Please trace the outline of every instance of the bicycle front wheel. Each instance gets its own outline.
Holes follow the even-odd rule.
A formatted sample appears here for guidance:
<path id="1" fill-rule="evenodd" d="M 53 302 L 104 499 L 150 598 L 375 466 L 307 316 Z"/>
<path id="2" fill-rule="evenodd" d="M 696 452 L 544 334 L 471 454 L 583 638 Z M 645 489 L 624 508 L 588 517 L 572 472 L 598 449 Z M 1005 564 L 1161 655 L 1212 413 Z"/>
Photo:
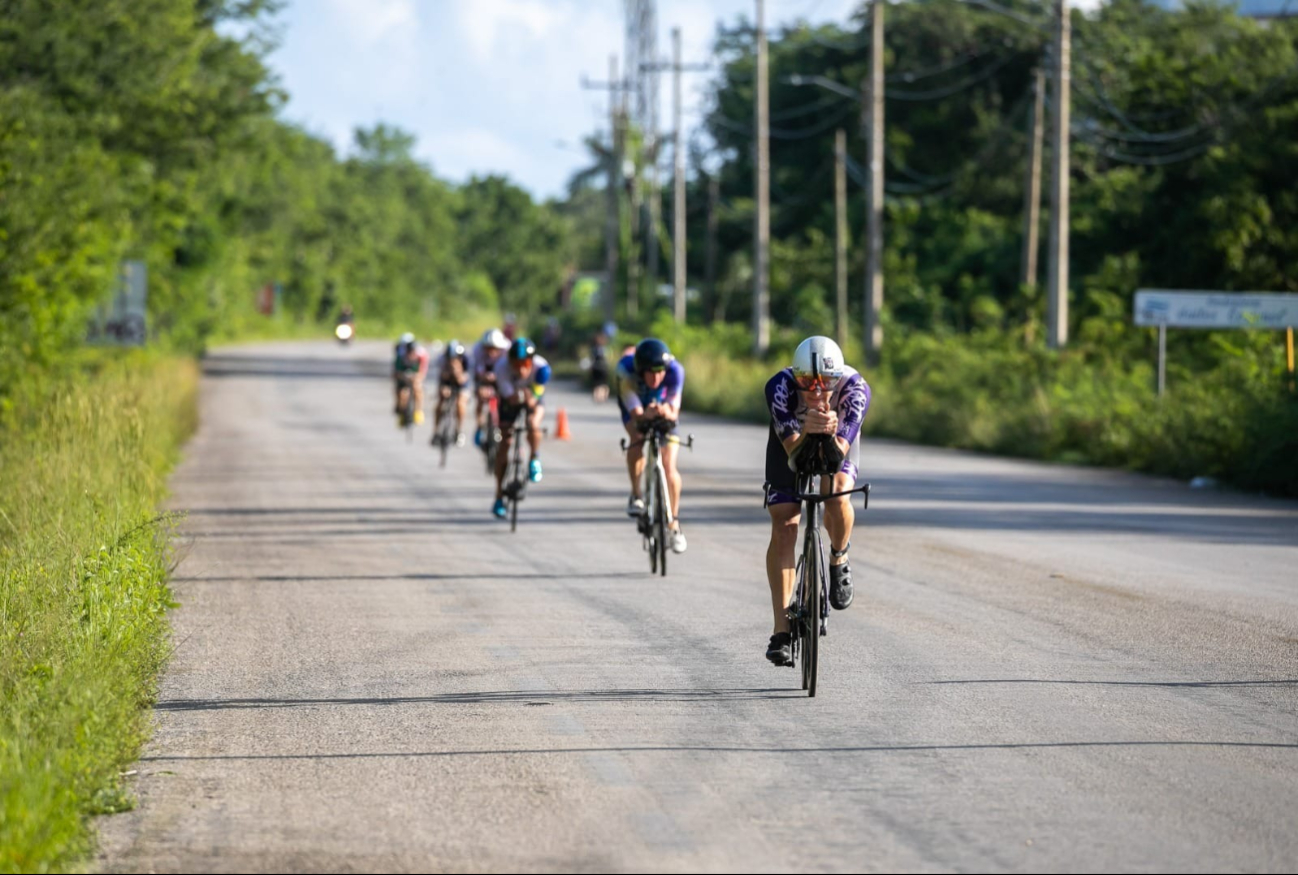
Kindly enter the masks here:
<path id="1" fill-rule="evenodd" d="M 818 671 L 818 654 L 822 605 L 822 545 L 818 525 L 808 533 L 806 553 L 803 558 L 803 567 L 805 572 L 803 596 L 803 612 L 800 621 L 800 630 L 802 637 L 802 664 L 803 686 L 810 698 L 816 696 Z"/>
<path id="2" fill-rule="evenodd" d="M 658 500 L 657 502 L 655 528 L 659 555 L 659 566 L 661 576 L 665 576 L 667 568 L 667 557 L 668 531 L 667 520 L 670 495 L 667 489 L 665 479 L 665 473 L 660 466 L 656 474 Z"/>

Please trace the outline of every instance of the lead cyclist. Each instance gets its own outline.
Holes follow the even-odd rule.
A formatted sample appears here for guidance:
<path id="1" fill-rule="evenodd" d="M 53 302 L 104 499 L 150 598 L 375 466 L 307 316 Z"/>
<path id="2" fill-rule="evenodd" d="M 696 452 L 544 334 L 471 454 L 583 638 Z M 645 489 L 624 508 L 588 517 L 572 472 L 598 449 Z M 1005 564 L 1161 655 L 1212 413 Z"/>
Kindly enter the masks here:
<path id="1" fill-rule="evenodd" d="M 766 479 L 771 485 L 768 509 L 773 526 L 765 559 L 775 625 L 768 646 L 766 658 L 778 666 L 792 665 L 791 640 L 787 611 L 796 583 L 796 550 L 802 503 L 796 498 L 798 462 L 815 453 L 815 467 L 838 471 L 832 478 L 822 478 L 822 492 L 842 492 L 854 487 L 858 471 L 860 427 L 871 401 L 871 388 L 856 370 L 846 365 L 838 345 L 826 336 L 811 336 L 797 346 L 791 366 L 776 373 L 765 386 L 771 421 L 766 454 Z M 824 519 L 831 546 L 829 602 L 835 610 L 844 610 L 852 603 L 853 591 L 848 553 L 855 514 L 847 495 L 824 502 Z"/>

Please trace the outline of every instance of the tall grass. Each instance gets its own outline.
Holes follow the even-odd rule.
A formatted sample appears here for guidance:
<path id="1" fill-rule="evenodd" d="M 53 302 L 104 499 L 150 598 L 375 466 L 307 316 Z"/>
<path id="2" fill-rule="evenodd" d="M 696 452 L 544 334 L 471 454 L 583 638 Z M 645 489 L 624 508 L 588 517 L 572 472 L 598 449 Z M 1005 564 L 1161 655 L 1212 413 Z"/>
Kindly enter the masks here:
<path id="1" fill-rule="evenodd" d="M 125 809 L 132 804 L 118 773 L 135 758 L 145 733 L 157 673 L 167 654 L 167 524 L 157 516 L 166 474 L 195 421 L 196 368 L 191 361 L 131 354 L 90 359 L 57 376 L 32 373 L 6 391 L 0 412 L 0 872 L 56 871 L 80 867 L 92 848 L 88 815 Z"/>

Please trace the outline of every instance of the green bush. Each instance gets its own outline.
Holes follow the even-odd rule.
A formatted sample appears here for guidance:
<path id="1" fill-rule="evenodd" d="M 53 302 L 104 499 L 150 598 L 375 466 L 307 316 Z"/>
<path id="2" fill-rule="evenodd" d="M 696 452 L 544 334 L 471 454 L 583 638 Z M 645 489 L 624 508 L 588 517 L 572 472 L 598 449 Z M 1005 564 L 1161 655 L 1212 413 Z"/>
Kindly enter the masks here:
<path id="1" fill-rule="evenodd" d="M 983 329 L 966 335 L 892 331 L 886 355 L 879 369 L 861 368 L 874 392 L 865 432 L 921 443 L 1022 457 L 1124 468 L 1182 478 L 1207 475 L 1246 489 L 1298 497 L 1298 396 L 1287 389 L 1282 350 L 1271 331 L 1221 336 L 1216 359 L 1172 370 L 1165 397 L 1156 397 L 1152 361 L 1125 360 L 1084 343 L 1059 353 L 998 329 Z M 652 326 L 674 349 L 687 367 L 686 408 L 762 423 L 767 419 L 763 385 L 788 359 L 793 338 L 785 338 L 766 363 L 742 357 L 749 335 L 740 325 L 709 330 L 660 322 Z M 858 353 L 848 352 L 849 361 L 861 362 Z"/>

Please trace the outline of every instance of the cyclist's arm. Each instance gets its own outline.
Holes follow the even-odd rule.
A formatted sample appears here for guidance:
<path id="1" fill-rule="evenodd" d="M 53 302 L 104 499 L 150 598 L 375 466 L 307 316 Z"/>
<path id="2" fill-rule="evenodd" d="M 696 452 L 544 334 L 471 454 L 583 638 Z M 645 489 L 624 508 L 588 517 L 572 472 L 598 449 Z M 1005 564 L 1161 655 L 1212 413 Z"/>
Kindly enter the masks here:
<path id="1" fill-rule="evenodd" d="M 531 396 L 528 400 L 529 408 L 539 405 L 551 376 L 551 368 L 547 361 L 538 356 L 534 366 L 535 370 L 530 389 Z"/>
<path id="2" fill-rule="evenodd" d="M 638 421 L 644 417 L 644 406 L 636 390 L 636 381 L 634 375 L 627 370 L 623 363 L 619 362 L 615 375 L 617 381 L 618 395 L 629 415 Z"/>
<path id="3" fill-rule="evenodd" d="M 765 389 L 766 398 L 774 432 L 788 454 L 792 455 L 803 441 L 802 424 L 797 420 L 796 410 L 798 402 L 796 385 L 790 375 L 785 371 L 780 371 L 767 382 Z"/>
<path id="4" fill-rule="evenodd" d="M 684 368 L 679 362 L 673 361 L 670 365 L 664 378 L 665 394 L 664 402 L 658 406 L 663 418 L 674 422 L 678 420 L 683 397 L 684 373 Z"/>
<path id="5" fill-rule="evenodd" d="M 852 374 L 847 379 L 847 384 L 842 388 L 836 409 L 838 416 L 838 427 L 835 434 L 838 443 L 845 453 L 857 437 L 868 409 L 871 398 L 871 390 L 865 380 L 858 374 Z"/>

